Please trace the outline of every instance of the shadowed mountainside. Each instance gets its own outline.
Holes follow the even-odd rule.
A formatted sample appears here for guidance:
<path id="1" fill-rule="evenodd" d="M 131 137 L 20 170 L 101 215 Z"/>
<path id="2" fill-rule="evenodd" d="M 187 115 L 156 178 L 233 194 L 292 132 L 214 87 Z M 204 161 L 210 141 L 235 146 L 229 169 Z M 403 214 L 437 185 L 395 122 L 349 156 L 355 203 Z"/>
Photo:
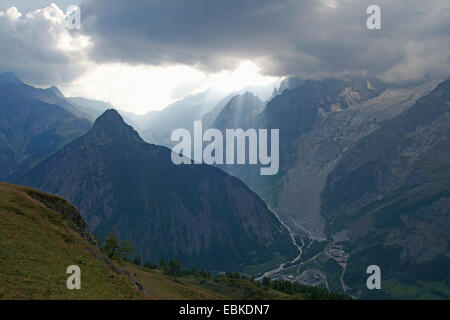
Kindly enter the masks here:
<path id="1" fill-rule="evenodd" d="M 287 231 L 268 209 L 263 201 L 239 180 L 213 167 L 205 165 L 174 165 L 171 160 L 171 151 L 167 148 L 145 143 L 133 128 L 125 124 L 119 114 L 113 110 L 107 110 L 95 123 L 92 129 L 84 136 L 69 144 L 28 172 L 19 180 L 23 183 L 65 197 L 77 206 L 93 231 L 102 235 L 112 227 L 124 238 L 131 239 L 137 248 L 137 255 L 155 262 L 164 259 L 176 258 L 186 266 L 195 266 L 210 270 L 231 270 L 242 269 L 244 265 L 256 265 L 294 256 L 296 252 Z"/>

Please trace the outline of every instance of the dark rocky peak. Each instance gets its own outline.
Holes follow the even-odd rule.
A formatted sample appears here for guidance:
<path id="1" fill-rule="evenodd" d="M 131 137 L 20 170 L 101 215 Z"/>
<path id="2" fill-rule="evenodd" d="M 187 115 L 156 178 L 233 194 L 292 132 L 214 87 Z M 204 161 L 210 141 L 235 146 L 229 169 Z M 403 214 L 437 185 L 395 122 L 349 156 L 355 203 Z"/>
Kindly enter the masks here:
<path id="1" fill-rule="evenodd" d="M 100 128 L 106 126 L 112 125 L 119 126 L 126 126 L 126 124 L 120 114 L 114 109 L 107 109 L 101 116 L 97 118 L 94 124 L 94 128 Z"/>
<path id="2" fill-rule="evenodd" d="M 91 133 L 99 134 L 103 136 L 107 136 L 113 138 L 131 139 L 135 141 L 143 142 L 136 131 L 132 127 L 125 123 L 123 119 L 119 113 L 114 109 L 108 109 L 99 117 L 96 120 L 91 131 Z"/>

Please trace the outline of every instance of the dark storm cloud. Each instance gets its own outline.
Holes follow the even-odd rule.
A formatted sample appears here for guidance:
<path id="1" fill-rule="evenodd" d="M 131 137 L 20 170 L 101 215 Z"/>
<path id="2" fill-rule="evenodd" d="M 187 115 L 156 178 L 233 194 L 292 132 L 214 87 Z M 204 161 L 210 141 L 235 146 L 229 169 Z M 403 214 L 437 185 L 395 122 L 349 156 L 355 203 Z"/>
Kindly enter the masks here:
<path id="1" fill-rule="evenodd" d="M 222 1 L 206 0 L 185 1 L 177 0 L 132 1 L 110 0 L 87 0 L 82 3 L 83 31 L 91 36 L 95 45 L 90 57 L 98 61 L 120 61 L 135 64 L 143 63 L 157 65 L 176 63 L 192 65 L 211 71 L 233 67 L 238 60 L 249 59 L 259 63 L 265 73 L 273 75 L 286 75 L 295 74 L 307 76 L 331 75 L 350 73 L 367 73 L 373 75 L 382 75 L 388 81 L 405 81 L 447 76 L 450 72 L 450 2 L 445 0 L 424 1 L 420 0 L 375 1 L 381 7 L 382 29 L 371 31 L 366 28 L 366 9 L 373 1 L 333 0 L 260 0 Z"/>

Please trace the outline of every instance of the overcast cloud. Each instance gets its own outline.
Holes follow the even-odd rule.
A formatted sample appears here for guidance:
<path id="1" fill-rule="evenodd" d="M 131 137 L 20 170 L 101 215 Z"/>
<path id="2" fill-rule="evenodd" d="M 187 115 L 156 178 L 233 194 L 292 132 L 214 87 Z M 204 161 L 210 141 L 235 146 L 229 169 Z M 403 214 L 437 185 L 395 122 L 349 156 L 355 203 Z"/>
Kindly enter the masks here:
<path id="1" fill-rule="evenodd" d="M 250 59 L 257 62 L 266 74 L 282 76 L 295 74 L 305 76 L 337 75 L 348 73 L 364 73 L 381 76 L 390 81 L 407 81 L 449 76 L 450 68 L 450 0 L 425 1 L 421 0 L 372 1 L 350 0 L 256 0 L 226 1 L 203 0 L 189 1 L 184 0 L 154 1 L 87 0 L 82 3 L 84 32 L 93 38 L 94 46 L 91 58 L 99 62 L 114 61 L 159 65 L 178 63 L 193 65 L 208 71 L 215 71 L 226 68 L 231 68 L 241 59 Z M 366 7 L 375 3 L 381 7 L 382 19 L 382 30 L 371 31 L 366 28 Z"/>
<path id="2" fill-rule="evenodd" d="M 166 66 L 176 64 L 188 65 L 210 73 L 234 68 L 244 60 L 251 60 L 259 66 L 264 74 L 277 76 L 298 75 L 306 77 L 333 76 L 352 73 L 383 77 L 387 81 L 396 82 L 448 77 L 450 73 L 450 0 L 425 1 L 421 0 L 372 1 L 350 0 L 197 0 L 193 1 L 181 0 L 126 1 L 120 0 L 83 0 L 81 4 L 82 14 L 82 32 L 66 30 L 63 15 L 70 0 L 55 0 L 56 5 L 49 6 L 50 1 L 21 0 L 17 1 L 0 0 L 0 71 L 12 70 L 31 83 L 44 85 L 67 83 L 77 79 L 94 65 L 118 62 L 134 65 Z M 366 27 L 366 6 L 375 3 L 381 7 L 382 30 L 369 31 Z M 20 9 L 5 10 L 14 4 Z M 44 9 L 34 11 L 38 6 L 48 6 Z"/>

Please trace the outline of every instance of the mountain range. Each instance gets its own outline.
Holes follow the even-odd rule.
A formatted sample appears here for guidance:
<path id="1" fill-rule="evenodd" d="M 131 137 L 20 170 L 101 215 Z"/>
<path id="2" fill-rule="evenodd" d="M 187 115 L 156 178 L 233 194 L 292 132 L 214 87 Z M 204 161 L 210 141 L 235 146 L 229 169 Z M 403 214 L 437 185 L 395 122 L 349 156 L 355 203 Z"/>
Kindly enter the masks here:
<path id="1" fill-rule="evenodd" d="M 296 235 L 310 240 L 307 249 L 316 247 L 331 248 L 337 245 L 346 259 L 339 259 L 333 272 L 326 271 L 327 277 L 342 277 L 335 287 L 362 298 L 397 298 L 401 297 L 416 298 L 420 297 L 445 298 L 449 296 L 448 270 L 449 246 L 448 228 L 450 222 L 448 196 L 448 167 L 449 163 L 448 134 L 449 80 L 439 83 L 433 81 L 407 86 L 389 85 L 375 79 L 300 80 L 297 86 L 277 93 L 262 111 L 246 126 L 250 128 L 280 128 L 280 174 L 274 177 L 260 176 L 255 168 L 249 165 L 220 167 L 241 179 L 266 200 Z M 382 293 L 368 290 L 365 286 L 365 268 L 372 264 L 379 265 L 384 272 L 386 288 Z M 330 261 L 330 250 L 318 257 Z M 307 270 L 302 266 L 298 266 L 298 275 Z M 318 268 L 326 270 L 326 265 L 320 262 Z M 435 282 L 443 285 L 432 289 Z"/>
<path id="2" fill-rule="evenodd" d="M 449 130 L 450 80 L 430 81 L 407 85 L 392 85 L 375 78 L 350 77 L 322 79 L 287 78 L 276 88 L 268 102 L 249 92 L 214 97 L 207 92 L 186 98 L 164 109 L 141 116 L 112 110 L 109 103 L 81 98 L 67 98 L 55 87 L 38 89 L 25 84 L 10 72 L 0 76 L 0 179 L 24 184 L 65 197 L 77 207 L 93 231 L 102 237 L 113 227 L 122 237 L 132 239 L 137 248 L 136 255 L 154 262 L 163 259 L 177 258 L 186 266 L 194 266 L 215 271 L 229 270 L 252 274 L 267 272 L 266 276 L 311 284 L 307 278 L 312 272 L 326 280 L 313 284 L 363 298 L 450 298 L 449 257 Z M 280 172 L 274 176 L 261 176 L 257 165 L 174 165 L 170 160 L 171 131 L 178 128 L 192 130 L 193 120 L 202 120 L 204 128 L 231 129 L 235 128 L 280 129 Z M 383 291 L 370 291 L 365 287 L 366 267 L 374 264 L 381 267 Z"/>
<path id="3" fill-rule="evenodd" d="M 448 290 L 436 288 L 432 290 L 433 282 L 443 281 L 442 285 L 449 287 L 450 253 L 449 246 L 450 214 L 450 79 L 439 85 L 427 95 L 417 100 L 412 107 L 388 121 L 375 131 L 361 139 L 352 149 L 346 151 L 336 166 L 328 176 L 325 187 L 321 195 L 322 203 L 322 213 L 326 221 L 328 233 L 344 232 L 348 240 L 347 245 L 350 252 L 349 266 L 346 277 L 347 283 L 350 287 L 357 288 L 367 295 L 362 288 L 361 281 L 364 266 L 373 261 L 377 263 L 383 271 L 385 290 L 395 297 L 400 282 L 409 287 L 434 292 L 436 298 L 448 298 Z"/>
<path id="4" fill-rule="evenodd" d="M 78 115 L 82 113 L 63 99 L 54 88 L 44 89 L 38 89 L 25 84 L 12 73 L 0 74 L 0 179 L 5 180 L 30 168 L 71 141 L 87 132 L 91 126 L 90 121 Z"/>
<path id="5" fill-rule="evenodd" d="M 101 235 L 113 228 L 124 238 L 131 239 L 135 245 L 137 255 L 154 262 L 164 259 L 177 258 L 184 265 L 220 271 L 244 269 L 245 266 L 254 266 L 294 257 L 297 252 L 287 231 L 259 197 L 240 181 L 216 168 L 204 165 L 174 165 L 171 161 L 171 151 L 164 147 L 145 143 L 134 129 L 124 123 L 120 115 L 114 110 L 108 110 L 99 118 L 87 134 L 70 143 L 26 173 L 17 181 L 44 191 L 62 196 L 77 206 L 93 231 Z"/>

